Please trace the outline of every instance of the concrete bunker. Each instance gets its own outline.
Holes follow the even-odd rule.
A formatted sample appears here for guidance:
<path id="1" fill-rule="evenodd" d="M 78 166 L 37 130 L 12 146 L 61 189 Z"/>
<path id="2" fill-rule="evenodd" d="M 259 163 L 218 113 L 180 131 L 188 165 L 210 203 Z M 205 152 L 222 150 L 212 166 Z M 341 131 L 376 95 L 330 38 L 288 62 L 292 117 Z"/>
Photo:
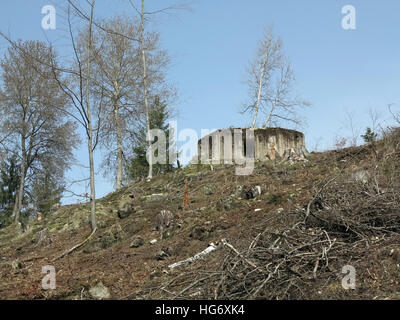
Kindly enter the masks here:
<path id="1" fill-rule="evenodd" d="M 230 164 L 237 163 L 245 157 L 260 161 L 271 160 L 285 160 L 294 159 L 298 160 L 305 159 L 308 154 L 305 145 L 305 138 L 303 133 L 294 130 L 279 128 L 231 128 L 227 129 L 219 129 L 205 136 L 198 141 L 198 154 L 200 163 L 225 164 Z M 250 143 L 252 145 L 246 146 Z"/>

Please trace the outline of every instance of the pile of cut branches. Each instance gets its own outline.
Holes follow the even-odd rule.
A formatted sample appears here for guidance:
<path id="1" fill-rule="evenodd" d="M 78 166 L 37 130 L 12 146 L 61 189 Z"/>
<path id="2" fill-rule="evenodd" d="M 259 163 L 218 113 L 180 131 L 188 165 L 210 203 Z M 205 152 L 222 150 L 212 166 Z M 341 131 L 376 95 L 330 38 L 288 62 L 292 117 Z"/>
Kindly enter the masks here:
<path id="1" fill-rule="evenodd" d="M 398 240 L 400 233 L 400 166 L 399 146 L 400 136 L 397 131 L 383 140 L 380 151 L 376 146 L 367 145 L 353 155 L 347 156 L 346 165 L 336 176 L 332 177 L 321 187 L 315 186 L 315 192 L 303 208 L 298 208 L 296 212 L 282 212 L 276 219 L 292 222 L 275 231 L 269 223 L 248 232 L 248 238 L 224 243 L 225 255 L 217 270 L 209 271 L 208 276 L 204 277 L 205 271 L 199 269 L 196 278 L 191 270 L 192 283 L 189 277 L 179 276 L 185 283 L 177 279 L 163 286 L 163 290 L 174 293 L 171 298 L 234 299 L 307 299 L 318 296 L 316 292 L 333 282 L 340 286 L 342 276 L 342 269 L 345 265 L 354 264 L 370 255 L 380 247 Z M 363 171 L 362 180 L 353 175 L 351 167 L 359 164 L 360 152 L 368 156 L 359 170 Z"/>

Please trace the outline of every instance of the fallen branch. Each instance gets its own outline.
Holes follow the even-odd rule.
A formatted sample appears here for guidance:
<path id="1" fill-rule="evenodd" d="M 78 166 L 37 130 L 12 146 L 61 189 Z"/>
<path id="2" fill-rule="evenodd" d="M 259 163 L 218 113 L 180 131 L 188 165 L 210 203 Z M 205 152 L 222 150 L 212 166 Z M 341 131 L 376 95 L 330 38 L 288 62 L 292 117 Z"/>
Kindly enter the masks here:
<path id="1" fill-rule="evenodd" d="M 177 262 L 168 266 L 170 267 L 168 268 L 173 269 L 179 267 L 183 265 L 187 265 L 197 260 L 202 258 L 206 255 L 220 248 L 220 246 L 213 243 L 211 243 L 206 249 L 199 253 L 189 258 L 182 261 Z M 222 242 L 223 243 L 225 239 L 223 239 Z"/>
<path id="2" fill-rule="evenodd" d="M 43 257 L 45 256 L 40 256 L 38 257 L 34 257 L 28 258 L 24 260 L 20 261 L 23 262 L 29 262 L 41 259 L 45 258 Z"/>
<path id="3" fill-rule="evenodd" d="M 95 228 L 89 236 L 89 237 L 82 242 L 73 247 L 59 256 L 55 258 L 50 262 L 52 262 L 56 261 L 68 255 L 85 244 L 86 242 L 90 240 L 94 233 L 96 232 L 97 228 Z"/>
<path id="4" fill-rule="evenodd" d="M 174 300 L 176 299 L 181 295 L 199 283 L 211 277 L 212 276 L 207 276 L 209 277 L 206 277 L 199 279 L 192 283 L 187 287 L 182 290 L 171 299 Z"/>

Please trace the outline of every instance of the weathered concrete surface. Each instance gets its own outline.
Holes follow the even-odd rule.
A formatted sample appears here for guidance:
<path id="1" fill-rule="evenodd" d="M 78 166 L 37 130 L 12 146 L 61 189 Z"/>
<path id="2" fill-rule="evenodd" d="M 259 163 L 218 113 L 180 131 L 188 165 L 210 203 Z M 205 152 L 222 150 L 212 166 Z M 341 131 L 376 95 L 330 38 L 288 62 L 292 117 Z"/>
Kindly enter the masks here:
<path id="1" fill-rule="evenodd" d="M 282 158 L 286 150 L 293 149 L 297 154 L 301 155 L 308 154 L 305 145 L 305 141 L 304 134 L 298 131 L 280 128 L 269 128 L 263 129 L 257 128 L 251 129 L 235 128 L 217 130 L 198 141 L 198 149 L 199 161 L 202 163 L 225 164 L 231 164 L 237 161 L 238 157 L 246 157 L 250 158 L 254 157 L 255 160 L 273 160 L 277 158 Z M 254 152 L 249 154 L 250 147 L 246 149 L 246 130 L 248 130 L 247 135 L 255 137 L 252 140 L 254 144 Z"/>

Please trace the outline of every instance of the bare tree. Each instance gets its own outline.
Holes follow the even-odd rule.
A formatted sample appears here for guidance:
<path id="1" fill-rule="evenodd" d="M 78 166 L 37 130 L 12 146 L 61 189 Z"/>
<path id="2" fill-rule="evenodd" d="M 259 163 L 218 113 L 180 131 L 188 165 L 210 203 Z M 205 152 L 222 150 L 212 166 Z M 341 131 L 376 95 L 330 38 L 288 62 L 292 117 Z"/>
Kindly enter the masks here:
<path id="1" fill-rule="evenodd" d="M 260 108 L 263 101 L 270 81 L 273 73 L 278 67 L 282 57 L 282 42 L 279 38 L 275 39 L 272 28 L 268 27 L 264 33 L 263 38 L 259 44 L 255 58 L 253 62 L 252 61 L 247 69 L 248 78 L 247 82 L 249 87 L 249 94 L 251 98 L 251 104 L 244 108 L 244 112 L 249 110 L 254 113 L 253 119 L 251 127 L 254 128 L 256 124 Z"/>
<path id="2" fill-rule="evenodd" d="M 57 66 L 55 59 L 51 59 L 50 61 L 40 60 L 41 64 L 50 65 L 53 71 L 53 76 L 59 86 L 67 98 L 69 103 L 74 111 L 68 113 L 68 115 L 77 121 L 84 129 L 86 134 L 89 159 L 90 183 L 90 222 L 93 234 L 97 230 L 96 211 L 95 170 L 93 154 L 99 140 L 98 137 L 101 124 L 101 118 L 103 103 L 102 97 L 98 97 L 94 98 L 93 89 L 92 65 L 93 55 L 93 31 L 95 0 L 88 2 L 90 14 L 88 16 L 88 25 L 86 33 L 86 47 L 80 47 L 75 38 L 76 37 L 72 28 L 71 16 L 74 14 L 80 17 L 82 11 L 73 0 L 67 0 L 67 15 L 68 27 L 71 43 L 73 50 L 73 61 L 71 66 L 61 68 Z"/>
<path id="3" fill-rule="evenodd" d="M 141 46 L 142 55 L 143 77 L 143 92 L 145 108 L 146 123 L 147 135 L 149 150 L 150 151 L 151 146 L 151 142 L 149 138 L 150 130 L 149 107 L 148 101 L 147 86 L 147 72 L 146 57 L 145 38 L 144 33 L 145 35 L 144 26 L 144 0 L 141 0 L 141 26 L 140 30 Z M 148 158 L 149 164 L 148 179 L 152 178 L 153 165 L 152 160 L 152 153 L 151 151 Z"/>
<path id="4" fill-rule="evenodd" d="M 91 201 L 91 225 L 93 232 L 97 227 L 96 219 L 95 198 L 96 195 L 95 190 L 95 177 L 94 166 L 93 153 L 95 146 L 93 142 L 93 133 L 91 109 L 90 100 L 90 81 L 91 63 L 92 41 L 92 28 L 93 16 L 94 12 L 95 0 L 92 0 L 91 5 L 88 37 L 87 58 L 87 65 L 86 88 L 86 103 L 87 123 L 88 145 L 89 158 L 90 168 L 90 179 Z"/>
<path id="5" fill-rule="evenodd" d="M 266 117 L 262 126 L 264 128 L 283 122 L 290 122 L 298 125 L 301 121 L 296 113 L 296 109 L 301 106 L 310 106 L 309 102 L 305 101 L 293 96 L 293 85 L 295 78 L 291 64 L 283 52 L 283 44 L 280 38 L 275 37 L 272 27 L 266 28 L 262 39 L 259 44 L 255 58 L 250 64 L 246 71 L 248 76 L 247 83 L 249 88 L 250 104 L 246 104 L 242 109 L 242 113 L 249 112 L 253 114 L 253 118 L 251 126 L 253 129 L 256 125 L 260 112 L 266 113 Z"/>
<path id="6" fill-rule="evenodd" d="M 360 134 L 360 129 L 358 125 L 355 120 L 356 116 L 355 111 L 351 111 L 347 109 L 346 108 L 345 115 L 346 113 L 346 118 L 345 127 L 350 133 L 349 141 L 349 145 L 354 147 L 358 145 Z"/>
<path id="7" fill-rule="evenodd" d="M 52 68 L 37 61 L 56 61 L 56 55 L 53 49 L 38 41 L 28 41 L 24 42 L 20 41 L 10 48 L 1 63 L 3 89 L 0 96 L 1 101 L 0 108 L 0 129 L 6 136 L 3 146 L 10 150 L 16 150 L 21 164 L 20 173 L 21 174 L 18 192 L 12 215 L 15 221 L 19 221 L 20 214 L 27 185 L 41 170 L 45 162 L 57 168 L 57 173 L 62 176 L 73 158 L 72 152 L 78 141 L 75 131 L 76 127 L 73 122 L 65 120 L 65 113 L 60 113 L 59 110 L 67 110 L 65 97 L 54 79 Z"/>
<path id="8" fill-rule="evenodd" d="M 146 129 L 148 135 L 150 131 L 150 121 L 149 117 L 151 101 L 154 97 L 162 98 L 163 102 L 172 101 L 168 99 L 175 97 L 175 89 L 165 84 L 164 68 L 168 65 L 169 61 L 165 51 L 158 50 L 158 34 L 146 32 L 145 27 L 146 15 L 152 15 L 178 9 L 184 9 L 184 6 L 172 6 L 152 12 L 144 12 L 144 0 L 141 3 L 141 11 L 138 11 L 132 0 L 128 0 L 140 17 L 140 28 L 136 27 L 136 21 L 118 17 L 108 20 L 96 21 L 92 19 L 72 1 L 68 0 L 81 18 L 87 20 L 97 28 L 99 39 L 103 49 L 94 51 L 95 56 L 93 62 L 99 62 L 100 79 L 96 83 L 106 97 L 112 100 L 110 104 L 113 109 L 113 118 L 109 117 L 109 113 L 103 118 L 105 119 L 102 130 L 102 145 L 108 148 L 114 143 L 110 143 L 110 134 L 115 136 L 116 150 L 109 153 L 103 164 L 110 170 L 112 155 L 115 154 L 117 159 L 116 178 L 116 189 L 120 189 L 122 182 L 123 164 L 124 160 L 123 151 L 123 144 L 124 128 L 129 127 L 128 133 L 135 139 L 135 130 L 130 130 L 141 125 L 126 125 L 127 117 L 123 116 L 124 110 L 128 110 L 127 106 L 130 106 L 130 119 L 140 123 L 140 111 L 143 111 Z M 152 179 L 152 157 L 150 152 L 148 178 Z M 140 55 L 129 56 L 128 55 L 139 48 Z M 140 78 L 136 77 L 140 74 L 133 67 L 141 66 Z M 143 108 L 137 103 L 141 95 Z M 147 134 L 148 147 L 150 151 L 151 142 Z M 132 79 L 125 78 L 130 71 Z M 138 89 L 142 89 L 142 94 L 138 95 Z M 106 65 L 112 60 L 112 67 Z M 136 85 L 136 92 L 132 95 L 133 90 Z M 130 98 L 130 102 L 122 101 Z"/>
<path id="9" fill-rule="evenodd" d="M 93 28 L 95 0 L 89 1 L 90 11 L 86 36 L 86 48 L 79 47 L 75 38 L 71 22 L 71 10 L 74 10 L 75 14 L 80 15 L 81 11 L 73 0 L 68 0 L 68 21 L 70 36 L 74 54 L 73 64 L 71 68 L 62 70 L 69 76 L 66 81 L 57 76 L 57 68 L 55 67 L 54 60 L 51 62 L 54 70 L 54 76 L 58 84 L 69 100 L 70 104 L 74 107 L 76 114 L 69 114 L 78 121 L 83 127 L 86 133 L 89 159 L 90 183 L 90 220 L 92 232 L 95 232 L 97 228 L 96 213 L 95 171 L 93 154 L 98 142 L 98 138 L 100 123 L 100 116 L 102 112 L 102 99 L 97 100 L 97 121 L 93 122 L 93 114 L 94 112 L 92 102 L 92 76 L 91 71 L 92 67 L 93 41 Z"/>
<path id="10" fill-rule="evenodd" d="M 103 126 L 102 137 L 101 141 L 102 145 L 116 145 L 116 157 L 117 161 L 116 176 L 116 190 L 120 189 L 122 185 L 123 165 L 123 132 L 125 125 L 129 120 L 137 118 L 135 110 L 136 105 L 132 104 L 134 93 L 137 89 L 138 79 L 138 54 L 136 43 L 128 39 L 99 29 L 99 41 L 102 45 L 97 48 L 94 63 L 99 72 L 95 72 L 102 77 L 101 85 L 104 90 L 99 91 L 103 91 L 109 100 L 109 108 L 107 108 L 105 126 Z M 136 37 L 138 32 L 134 23 L 121 17 L 116 17 L 101 24 L 108 30 L 116 30 L 120 33 Z"/>
<path id="11" fill-rule="evenodd" d="M 137 133 L 145 113 L 143 94 L 142 57 L 141 43 L 129 40 L 137 37 L 141 32 L 141 25 L 138 21 L 122 16 L 117 16 L 100 22 L 102 28 L 98 28 L 94 35 L 93 70 L 95 80 L 93 85 L 99 94 L 104 96 L 105 102 L 105 111 L 102 116 L 103 120 L 100 136 L 100 144 L 108 151 L 102 165 L 107 171 L 116 172 L 115 177 L 117 191 L 122 186 L 123 172 L 125 161 L 135 143 Z M 166 52 L 159 49 L 159 37 L 157 33 L 146 31 L 145 36 L 146 62 L 146 93 L 149 106 L 156 96 L 161 97 L 166 102 L 174 97 L 174 90 L 165 81 L 165 71 L 169 64 L 169 59 Z"/>
<path id="12" fill-rule="evenodd" d="M 368 113 L 371 123 L 373 132 L 379 134 L 384 130 L 382 126 L 382 115 L 377 109 L 369 108 Z"/>
<path id="13" fill-rule="evenodd" d="M 36 62 L 52 69 L 53 78 L 66 96 L 75 111 L 63 111 L 82 125 L 86 132 L 88 145 L 90 174 L 90 194 L 91 208 L 90 219 L 93 233 L 96 229 L 95 198 L 95 182 L 93 152 L 99 141 L 99 135 L 104 104 L 105 90 L 104 86 L 98 84 L 96 77 L 93 76 L 93 62 L 95 58 L 95 51 L 93 45 L 93 35 L 94 27 L 111 34 L 139 43 L 142 55 L 143 66 L 143 70 L 146 74 L 142 76 L 144 91 L 144 97 L 148 100 L 144 104 L 147 112 L 149 108 L 149 94 L 148 90 L 149 86 L 148 70 L 148 54 L 146 44 L 144 26 L 144 14 L 152 14 L 165 11 L 161 10 L 154 12 L 144 12 L 142 7 L 141 22 L 141 37 L 138 39 L 125 34 L 113 31 L 104 27 L 94 19 L 95 0 L 85 2 L 89 5 L 90 11 L 88 15 L 76 0 L 67 0 L 66 10 L 67 14 L 68 29 L 74 54 L 73 59 L 72 67 L 59 67 L 55 57 L 49 59 L 40 57 L 34 57 L 29 55 L 24 48 L 19 46 L 1 31 L 0 35 L 13 45 L 17 47 L 19 51 L 29 56 Z M 87 23 L 87 45 L 84 51 L 79 45 L 75 39 L 75 35 L 72 27 L 71 16 L 71 11 L 78 17 Z"/>
<path id="14" fill-rule="evenodd" d="M 302 121 L 296 112 L 297 108 L 303 106 L 310 106 L 310 103 L 306 101 L 292 96 L 293 83 L 295 79 L 291 63 L 285 59 L 279 67 L 279 72 L 273 88 L 271 96 L 267 99 L 269 110 L 262 127 L 264 128 L 276 125 L 281 122 L 289 122 L 299 126 Z"/>

